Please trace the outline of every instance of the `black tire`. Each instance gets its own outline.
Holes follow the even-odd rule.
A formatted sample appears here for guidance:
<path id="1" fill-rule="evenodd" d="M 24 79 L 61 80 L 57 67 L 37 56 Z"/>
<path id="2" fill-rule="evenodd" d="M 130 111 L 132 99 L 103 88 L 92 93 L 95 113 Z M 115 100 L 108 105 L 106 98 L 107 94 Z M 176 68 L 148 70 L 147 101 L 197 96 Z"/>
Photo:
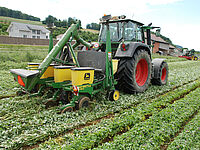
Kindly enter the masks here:
<path id="1" fill-rule="evenodd" d="M 194 61 L 197 61 L 198 59 L 198 57 L 196 56 L 194 56 Z"/>
<path id="2" fill-rule="evenodd" d="M 78 102 L 75 107 L 76 107 L 76 110 L 80 110 L 82 108 L 90 106 L 89 105 L 90 98 L 85 96 L 81 97 L 80 97 L 78 101 Z"/>
<path id="3" fill-rule="evenodd" d="M 150 56 L 147 51 L 139 49 L 134 54 L 132 58 L 124 58 L 120 59 L 120 61 L 118 67 L 117 75 L 116 75 L 118 83 L 116 88 L 122 90 L 127 93 L 144 92 L 148 87 L 151 80 L 151 75 L 152 67 L 151 60 Z M 139 78 L 138 76 L 139 74 Z M 136 78 L 137 76 L 137 80 Z"/>
<path id="4" fill-rule="evenodd" d="M 108 92 L 108 97 L 110 101 L 117 101 L 118 100 L 120 95 L 118 90 L 113 90 Z"/>
<path id="5" fill-rule="evenodd" d="M 167 84 L 168 78 L 168 64 L 165 62 L 164 62 L 160 65 L 160 69 L 157 71 L 159 71 L 158 74 L 159 72 L 158 78 L 152 78 L 152 81 L 151 81 L 153 85 L 159 85 L 159 86 Z"/>

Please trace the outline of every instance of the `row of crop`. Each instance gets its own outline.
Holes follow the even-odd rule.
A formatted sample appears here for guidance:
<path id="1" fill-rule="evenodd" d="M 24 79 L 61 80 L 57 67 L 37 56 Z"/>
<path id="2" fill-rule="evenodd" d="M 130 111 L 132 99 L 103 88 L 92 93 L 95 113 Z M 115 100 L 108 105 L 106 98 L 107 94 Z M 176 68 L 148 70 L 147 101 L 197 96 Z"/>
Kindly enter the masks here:
<path id="1" fill-rule="evenodd" d="M 38 141 L 42 141 L 48 138 L 61 134 L 78 126 L 86 124 L 86 123 L 102 117 L 111 113 L 120 111 L 121 110 L 138 104 L 147 100 L 155 97 L 158 95 L 168 91 L 176 87 L 189 82 L 199 77 L 200 71 L 200 66 L 194 66 L 195 62 L 186 61 L 187 63 L 183 62 L 178 65 L 174 64 L 173 65 L 169 64 L 169 66 L 173 68 L 170 70 L 169 83 L 168 85 L 160 87 L 156 86 L 150 86 L 146 92 L 134 95 L 122 94 L 119 101 L 113 102 L 107 100 L 103 97 L 99 96 L 89 110 L 83 110 L 75 112 L 63 114 L 57 114 L 57 111 L 59 111 L 58 107 L 55 107 L 48 110 L 42 109 L 44 108 L 39 101 L 44 99 L 37 98 L 33 98 L 26 100 L 22 97 L 5 99 L 0 100 L 3 108 L 2 111 L 6 113 L 7 116 L 12 116 L 2 121 L 0 125 L 7 126 L 6 130 L 3 129 L 0 136 L 3 137 L 1 141 L 1 145 L 5 147 L 17 148 L 26 145 L 30 145 L 34 144 Z M 199 74 L 195 74 L 195 76 L 190 76 L 188 79 L 187 75 L 194 69 L 199 70 Z M 20 100 L 23 101 L 24 108 L 18 110 L 19 105 L 15 104 L 17 99 L 20 104 Z M 185 74 L 177 74 L 176 71 L 181 72 L 184 65 L 187 69 Z M 15 110 L 14 117 L 12 111 L 9 109 L 10 105 Z M 176 78 L 179 82 L 175 82 L 172 78 Z M 37 101 L 39 102 L 32 103 L 29 101 Z"/>
<path id="2" fill-rule="evenodd" d="M 113 118 L 111 119 L 107 119 L 102 121 L 98 124 L 84 128 L 84 129 L 79 131 L 75 130 L 73 134 L 65 135 L 65 136 L 54 139 L 50 139 L 50 140 L 40 145 L 40 149 L 47 148 L 56 149 L 54 148 L 75 149 L 86 149 L 94 147 L 101 143 L 105 140 L 110 138 L 114 136 L 122 131 L 126 131 L 133 126 L 138 123 L 145 120 L 149 116 L 159 111 L 163 108 L 167 107 L 170 103 L 176 99 L 178 99 L 186 94 L 200 86 L 200 82 L 195 82 L 190 84 L 189 84 L 179 88 L 166 94 L 159 97 L 153 100 L 152 101 L 151 103 L 145 102 L 139 105 L 128 110 L 125 110 L 121 112 Z"/>
<path id="3" fill-rule="evenodd" d="M 97 149 L 160 149 L 161 145 L 162 145 L 166 142 L 167 142 L 171 141 L 169 140 L 174 137 L 176 133 L 178 133 L 182 126 L 195 112 L 199 110 L 200 106 L 199 96 L 200 88 L 197 89 L 178 101 L 177 101 L 171 105 L 170 105 L 165 109 L 161 110 L 159 113 L 153 114 L 150 118 L 145 121 L 138 124 L 137 124 L 127 132 L 121 135 L 115 136 L 113 140 L 113 142 L 108 142 L 103 144 L 103 145 L 98 147 Z"/>
<path id="4" fill-rule="evenodd" d="M 200 111 L 184 128 L 184 129 L 174 140 L 168 147 L 169 150 L 174 149 L 199 149 L 200 147 Z"/>

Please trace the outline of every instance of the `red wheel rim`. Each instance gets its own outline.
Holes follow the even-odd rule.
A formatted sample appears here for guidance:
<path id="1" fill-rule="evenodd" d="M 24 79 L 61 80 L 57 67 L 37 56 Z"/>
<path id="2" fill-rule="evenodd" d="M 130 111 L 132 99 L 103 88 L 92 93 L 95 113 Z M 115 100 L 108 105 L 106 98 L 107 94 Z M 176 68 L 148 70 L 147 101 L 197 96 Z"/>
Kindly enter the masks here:
<path id="1" fill-rule="evenodd" d="M 163 68 L 162 70 L 161 81 L 165 81 L 166 77 L 166 71 L 167 73 L 166 68 Z"/>
<path id="2" fill-rule="evenodd" d="M 148 64 L 146 60 L 145 59 L 141 59 L 138 63 L 136 67 L 136 76 L 135 74 L 137 84 L 139 85 L 137 86 L 142 86 L 146 83 L 148 76 Z"/>

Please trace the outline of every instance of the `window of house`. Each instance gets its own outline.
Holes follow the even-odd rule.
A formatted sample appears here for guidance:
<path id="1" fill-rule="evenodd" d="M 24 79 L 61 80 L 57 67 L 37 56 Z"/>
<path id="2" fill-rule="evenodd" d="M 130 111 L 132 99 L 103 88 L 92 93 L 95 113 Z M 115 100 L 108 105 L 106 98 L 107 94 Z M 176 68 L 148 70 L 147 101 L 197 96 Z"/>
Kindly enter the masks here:
<path id="1" fill-rule="evenodd" d="M 36 38 L 36 36 L 32 36 L 32 38 Z"/>
<path id="2" fill-rule="evenodd" d="M 37 39 L 40 39 L 40 36 L 37 36 Z"/>
<path id="3" fill-rule="evenodd" d="M 46 36 L 46 39 L 48 39 L 48 36 Z"/>
<path id="4" fill-rule="evenodd" d="M 32 30 L 32 33 L 35 34 L 36 34 L 36 30 Z"/>
<path id="5" fill-rule="evenodd" d="M 40 30 L 37 30 L 37 34 L 40 34 Z"/>
<path id="6" fill-rule="evenodd" d="M 27 35 L 23 35 L 23 38 L 27 38 Z"/>

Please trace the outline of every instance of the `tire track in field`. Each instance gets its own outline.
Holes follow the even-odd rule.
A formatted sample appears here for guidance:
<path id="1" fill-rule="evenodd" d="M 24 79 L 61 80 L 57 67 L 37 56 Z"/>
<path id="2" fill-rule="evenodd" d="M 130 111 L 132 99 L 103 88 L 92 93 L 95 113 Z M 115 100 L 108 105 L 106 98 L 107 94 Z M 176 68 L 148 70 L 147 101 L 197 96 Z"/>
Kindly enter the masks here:
<path id="1" fill-rule="evenodd" d="M 141 103 L 142 103 L 142 101 L 136 104 L 128 105 L 130 106 L 121 109 L 120 112 L 118 111 L 111 113 L 108 114 L 102 117 L 96 119 L 92 121 L 88 122 L 84 124 L 79 124 L 81 125 L 76 126 L 72 129 L 69 130 L 65 132 L 51 137 L 52 138 L 57 138 L 66 134 L 74 133 L 72 132 L 75 130 L 80 130 L 84 128 L 92 125 L 96 125 L 97 123 L 101 122 L 102 119 L 107 119 L 114 118 L 115 114 L 119 114 L 122 111 L 131 109 L 133 106 L 135 107 Z M 195 80 L 190 81 L 181 85 L 173 87 L 173 88 L 168 91 L 162 93 L 155 96 L 151 96 L 148 100 L 149 104 L 155 97 L 159 97 L 173 91 L 174 90 L 178 88 L 191 83 L 199 79 L 195 79 Z M 28 146 L 30 145 L 24 146 L 21 148 L 24 150 L 31 149 L 39 147 L 39 144 L 44 143 L 44 142 L 49 139 L 45 139 L 44 141 L 40 141 L 35 144 L 36 145 Z M 178 98 L 173 100 L 173 102 L 182 98 L 188 94 L 193 91 L 200 86 L 198 86 L 196 87 L 190 91 L 179 96 L 181 97 Z M 106 142 L 112 141 L 114 136 L 104 140 L 105 141 L 100 144 L 102 144 Z M 145 114 L 145 119 L 143 121 L 147 120 L 153 114 L 147 114 L 146 116 Z M 122 134 L 128 131 L 128 129 L 126 129 L 118 133 L 118 135 Z M 162 109 L 163 109 L 167 108 L 163 106 Z M 97 144 L 96 148 L 98 146 Z"/>
<path id="2" fill-rule="evenodd" d="M 167 150 L 169 145 L 171 144 L 180 133 L 182 133 L 182 132 L 187 124 L 198 114 L 198 111 L 197 111 L 193 113 L 188 120 L 185 121 L 182 125 L 182 126 L 179 131 L 175 133 L 175 134 L 170 140 L 165 142 L 166 144 L 160 146 L 160 149 L 163 150 Z"/>

